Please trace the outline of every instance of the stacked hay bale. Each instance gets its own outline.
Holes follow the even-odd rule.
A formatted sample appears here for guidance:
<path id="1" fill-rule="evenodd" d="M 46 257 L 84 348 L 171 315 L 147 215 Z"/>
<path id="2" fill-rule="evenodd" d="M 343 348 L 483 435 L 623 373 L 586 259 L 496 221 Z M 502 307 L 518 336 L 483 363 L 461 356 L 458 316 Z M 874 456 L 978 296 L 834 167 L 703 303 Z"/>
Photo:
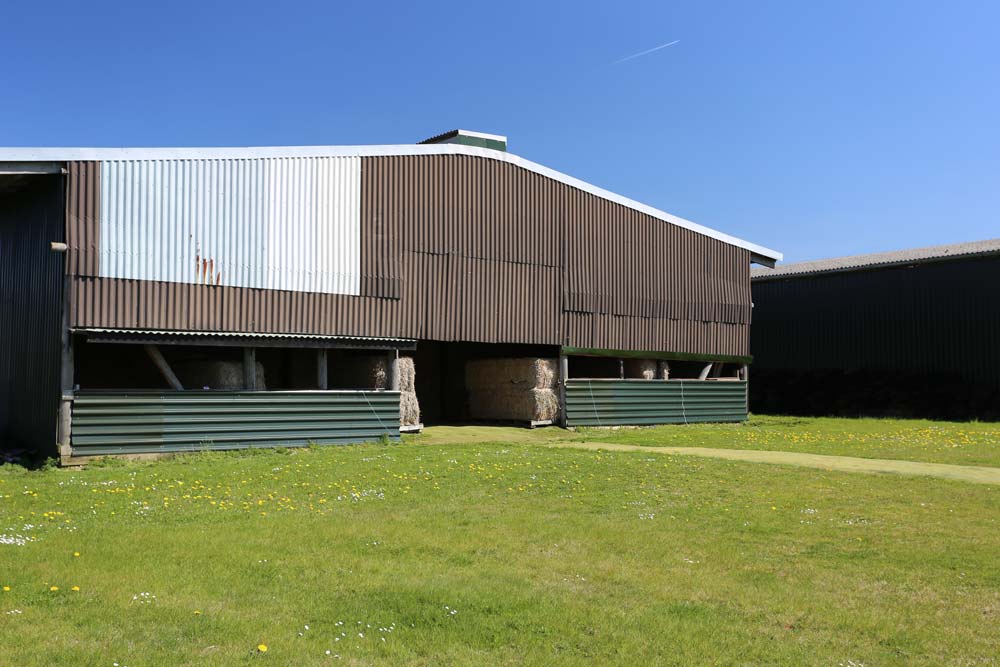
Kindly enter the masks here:
<path id="1" fill-rule="evenodd" d="M 414 426 L 420 424 L 420 408 L 415 389 L 415 364 L 412 357 L 399 357 L 397 365 L 397 370 L 399 374 L 400 404 L 400 418 L 402 426 Z"/>
<path id="2" fill-rule="evenodd" d="M 465 375 L 469 416 L 474 419 L 496 420 L 526 422 L 557 420 L 559 413 L 559 401 L 556 391 L 557 363 L 556 359 L 532 358 L 470 360 L 465 365 Z"/>
<path id="3" fill-rule="evenodd" d="M 242 362 L 234 361 L 211 361 L 191 360 L 174 363 L 174 369 L 185 389 L 192 389 L 227 390 L 231 391 L 244 389 L 244 375 Z M 264 368 L 260 362 L 256 362 L 255 366 L 257 390 L 266 390 Z"/>
<path id="4" fill-rule="evenodd" d="M 385 355 L 349 356 L 338 362 L 336 371 L 338 385 L 345 388 L 385 390 L 389 389 L 390 367 L 390 359 Z M 412 357 L 399 357 L 398 363 L 400 398 L 400 422 L 402 426 L 412 426 L 420 424 L 420 410 L 415 388 L 415 365 Z"/>
<path id="5" fill-rule="evenodd" d="M 657 362 L 653 360 L 641 359 L 625 359 L 624 364 L 625 378 L 652 380 L 657 378 Z"/>

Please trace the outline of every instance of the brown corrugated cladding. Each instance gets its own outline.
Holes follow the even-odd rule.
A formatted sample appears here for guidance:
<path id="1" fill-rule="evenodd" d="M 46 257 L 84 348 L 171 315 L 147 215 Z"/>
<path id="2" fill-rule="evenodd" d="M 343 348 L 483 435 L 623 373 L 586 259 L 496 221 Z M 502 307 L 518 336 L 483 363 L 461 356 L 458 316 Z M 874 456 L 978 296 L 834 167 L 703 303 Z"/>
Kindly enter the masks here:
<path id="1" fill-rule="evenodd" d="M 83 326 L 363 335 L 496 343 L 521 343 L 735 355 L 746 354 L 749 319 L 749 252 L 622 206 L 506 162 L 461 155 L 362 158 L 361 297 L 97 278 L 96 263 L 77 259 L 74 298 L 74 323 Z M 69 175 L 97 197 L 97 182 L 83 166 L 75 164 Z M 78 193 L 78 218 L 88 219 L 83 204 L 92 200 Z"/>
<path id="2" fill-rule="evenodd" d="M 98 162 L 70 162 L 68 166 L 68 173 L 66 195 L 66 242 L 71 251 L 68 256 L 67 269 L 70 274 L 79 275 L 98 275 L 99 261 L 99 214 L 100 168 Z"/>
<path id="3" fill-rule="evenodd" d="M 401 335 L 440 340 L 559 344 L 559 298 L 561 267 L 559 209 L 552 197 L 558 193 L 548 178 L 495 161 L 462 156 L 412 157 L 368 158 L 363 161 L 363 194 L 362 229 L 373 219 L 392 219 L 402 238 L 398 254 L 388 262 L 398 261 L 406 273 L 400 316 Z"/>

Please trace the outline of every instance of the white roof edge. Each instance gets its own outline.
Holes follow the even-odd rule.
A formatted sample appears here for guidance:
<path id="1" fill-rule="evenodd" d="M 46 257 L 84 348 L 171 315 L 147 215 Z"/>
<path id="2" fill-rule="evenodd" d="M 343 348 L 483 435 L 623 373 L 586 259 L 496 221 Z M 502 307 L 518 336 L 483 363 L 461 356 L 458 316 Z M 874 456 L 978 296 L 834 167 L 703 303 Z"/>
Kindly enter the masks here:
<path id="1" fill-rule="evenodd" d="M 405 144 L 399 145 L 323 146 L 271 147 L 137 148 L 0 148 L 0 162 L 39 162 L 173 159 L 235 159 L 325 157 L 365 157 L 454 154 L 480 157 L 504 161 L 678 226 L 743 249 L 770 260 L 779 261 L 784 257 L 781 253 L 668 213 L 562 173 L 508 152 L 459 144 Z"/>
<path id="2" fill-rule="evenodd" d="M 460 135 L 468 136 L 485 139 L 497 140 L 506 143 L 507 139 L 507 136 L 486 133 L 475 131 L 460 129 L 455 131 Z"/>

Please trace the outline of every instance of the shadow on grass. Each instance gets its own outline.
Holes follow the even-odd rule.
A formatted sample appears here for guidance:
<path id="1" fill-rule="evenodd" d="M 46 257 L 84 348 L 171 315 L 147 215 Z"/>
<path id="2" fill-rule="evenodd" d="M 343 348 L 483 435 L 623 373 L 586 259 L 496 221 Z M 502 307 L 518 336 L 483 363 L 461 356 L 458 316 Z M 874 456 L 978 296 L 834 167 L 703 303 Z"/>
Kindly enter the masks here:
<path id="1" fill-rule="evenodd" d="M 50 469 L 58 466 L 58 460 L 54 458 L 41 456 L 28 450 L 18 448 L 4 447 L 0 446 L 0 467 L 10 466 L 27 470 L 39 470 Z"/>

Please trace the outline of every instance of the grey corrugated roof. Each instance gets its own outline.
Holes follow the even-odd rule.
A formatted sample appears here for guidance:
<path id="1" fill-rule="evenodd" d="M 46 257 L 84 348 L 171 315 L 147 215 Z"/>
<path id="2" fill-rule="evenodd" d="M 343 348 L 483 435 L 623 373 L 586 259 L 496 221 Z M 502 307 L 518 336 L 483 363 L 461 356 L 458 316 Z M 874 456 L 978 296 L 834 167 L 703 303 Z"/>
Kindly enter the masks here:
<path id="1" fill-rule="evenodd" d="M 931 262 L 981 255 L 1000 254 L 1000 238 L 996 239 L 912 249 L 818 260 L 780 265 L 773 269 L 767 268 L 751 269 L 751 279 L 756 280 L 764 280 L 801 275 L 874 269 L 889 266 Z"/>

